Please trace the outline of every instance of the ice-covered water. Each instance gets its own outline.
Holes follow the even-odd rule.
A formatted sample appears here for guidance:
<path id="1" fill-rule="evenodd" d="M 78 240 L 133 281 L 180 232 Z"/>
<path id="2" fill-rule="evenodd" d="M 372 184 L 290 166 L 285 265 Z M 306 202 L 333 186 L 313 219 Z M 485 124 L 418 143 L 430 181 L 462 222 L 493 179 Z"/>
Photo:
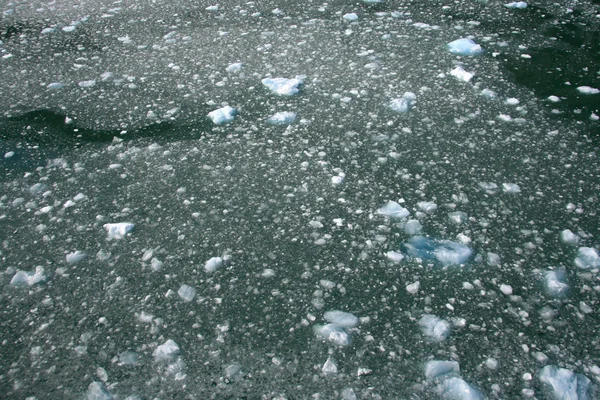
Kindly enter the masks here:
<path id="1" fill-rule="evenodd" d="M 591 1 L 529 1 L 526 7 L 500 0 L 448 2 L 400 1 L 262 2 L 46 2 L 21 0 L 3 4 L 0 26 L 0 256 L 2 292 L 0 296 L 0 391 L 9 399 L 261 398 L 426 399 L 598 398 L 598 308 L 600 256 L 598 130 L 600 75 L 598 49 L 599 5 Z"/>

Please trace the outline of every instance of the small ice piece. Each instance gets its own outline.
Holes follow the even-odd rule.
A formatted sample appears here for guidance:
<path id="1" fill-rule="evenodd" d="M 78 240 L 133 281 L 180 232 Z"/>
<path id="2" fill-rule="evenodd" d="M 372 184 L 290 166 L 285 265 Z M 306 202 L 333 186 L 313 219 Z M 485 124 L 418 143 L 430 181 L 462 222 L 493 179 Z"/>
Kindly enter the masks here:
<path id="1" fill-rule="evenodd" d="M 406 288 L 407 292 L 411 294 L 415 294 L 418 293 L 420 286 L 420 281 L 416 281 L 416 282 L 407 285 Z"/>
<path id="2" fill-rule="evenodd" d="M 196 294 L 196 289 L 186 284 L 184 284 L 179 288 L 178 293 L 179 297 L 185 302 L 189 302 L 192 301 Z"/>
<path id="3" fill-rule="evenodd" d="M 527 7 L 527 3 L 522 1 L 518 1 L 520 2 L 513 2 L 505 4 L 503 5 L 507 8 L 516 9 L 524 9 Z"/>
<path id="4" fill-rule="evenodd" d="M 341 399 L 344 400 L 357 400 L 357 397 L 355 391 L 351 388 L 346 388 L 342 390 L 341 395 Z"/>
<path id="5" fill-rule="evenodd" d="M 206 262 L 204 267 L 206 271 L 207 272 L 211 273 L 216 271 L 219 267 L 221 267 L 223 263 L 223 259 L 220 257 L 213 257 L 206 261 Z"/>
<path id="6" fill-rule="evenodd" d="M 233 121 L 237 112 L 236 109 L 229 106 L 225 106 L 209 113 L 208 112 L 208 117 L 212 120 L 214 124 L 219 125 L 227 123 Z"/>
<path id="7" fill-rule="evenodd" d="M 66 26 L 61 29 L 65 32 L 73 32 L 76 28 L 76 26 L 72 25 L 68 25 L 70 26 Z"/>
<path id="8" fill-rule="evenodd" d="M 386 0 L 362 0 L 364 3 L 369 4 L 377 4 L 382 3 Z"/>
<path id="9" fill-rule="evenodd" d="M 108 391 L 104 384 L 100 382 L 95 381 L 89 384 L 88 389 L 86 393 L 86 400 L 113 400 L 114 398 Z"/>
<path id="10" fill-rule="evenodd" d="M 501 292 L 507 296 L 512 295 L 513 291 L 513 288 L 509 285 L 505 284 L 501 284 L 500 287 L 499 286 Z"/>
<path id="11" fill-rule="evenodd" d="M 449 220 L 451 222 L 458 225 L 465 223 L 468 219 L 468 215 L 465 212 L 457 211 L 456 212 L 452 212 L 448 214 Z"/>
<path id="12" fill-rule="evenodd" d="M 67 253 L 66 259 L 67 263 L 72 264 L 78 263 L 79 262 L 83 260 L 87 257 L 87 253 L 77 250 L 73 252 L 68 254 Z"/>
<path id="13" fill-rule="evenodd" d="M 554 103 L 560 102 L 561 100 L 558 96 L 552 95 L 548 97 L 548 100 Z"/>
<path id="14" fill-rule="evenodd" d="M 322 368 L 322 372 L 325 374 L 337 374 L 338 370 L 337 366 L 331 357 L 328 357 L 327 361 L 325 363 Z"/>
<path id="15" fill-rule="evenodd" d="M 354 315 L 350 313 L 336 310 L 332 311 L 325 312 L 324 316 L 325 320 L 332 324 L 345 328 L 353 328 L 357 326 L 360 320 Z"/>
<path id="16" fill-rule="evenodd" d="M 52 33 L 56 31 L 56 29 L 51 27 L 47 27 L 47 28 L 42 29 L 41 34 L 48 34 Z"/>
<path id="17" fill-rule="evenodd" d="M 413 257 L 429 260 L 436 260 L 445 265 L 450 265 L 454 264 L 458 265 L 463 264 L 470 258 L 472 251 L 468 246 L 459 243 L 447 240 L 440 240 L 432 239 L 421 236 L 414 236 L 408 240 L 404 247 L 409 255 Z"/>
<path id="18" fill-rule="evenodd" d="M 394 111 L 400 113 L 405 113 L 409 111 L 413 106 L 416 101 L 416 95 L 411 92 L 405 92 L 403 96 L 399 98 L 394 99 L 390 102 L 389 107 Z"/>
<path id="19" fill-rule="evenodd" d="M 419 320 L 419 324 L 421 327 L 424 335 L 428 336 L 428 337 L 437 341 L 442 341 L 447 338 L 450 333 L 451 329 L 451 325 L 449 322 L 431 314 L 426 314 Z"/>
<path id="20" fill-rule="evenodd" d="M 331 343 L 340 346 L 347 346 L 350 342 L 350 337 L 348 333 L 341 327 L 337 325 L 333 324 L 328 324 L 324 325 L 315 325 L 313 328 L 315 335 L 322 338 Z"/>
<path id="21" fill-rule="evenodd" d="M 125 365 L 131 366 L 139 364 L 138 363 L 140 358 L 138 353 L 131 351 L 126 351 L 119 354 L 119 360 L 120 364 Z"/>
<path id="22" fill-rule="evenodd" d="M 15 154 L 15 152 L 13 151 L 9 151 L 5 153 L 4 156 L 5 159 L 8 159 L 14 156 Z"/>
<path id="23" fill-rule="evenodd" d="M 232 73 L 241 71 L 243 69 L 244 65 L 243 63 L 231 63 L 226 69 L 227 72 Z"/>
<path id="24" fill-rule="evenodd" d="M 404 255 L 401 253 L 394 251 L 390 251 L 386 253 L 386 257 L 391 261 L 394 263 L 398 263 L 404 259 Z"/>
<path id="25" fill-rule="evenodd" d="M 377 210 L 377 214 L 385 216 L 391 218 L 404 218 L 409 217 L 410 213 L 407 209 L 402 207 L 398 202 L 390 201 L 382 207 Z"/>
<path id="26" fill-rule="evenodd" d="M 261 83 L 274 93 L 281 96 L 291 96 L 297 94 L 299 91 L 299 87 L 303 82 L 304 76 L 296 76 L 296 78 L 286 79 L 288 78 L 268 78 L 262 79 Z"/>
<path id="27" fill-rule="evenodd" d="M 15 286 L 32 286 L 44 282 L 46 279 L 44 268 L 38 265 L 34 271 L 25 271 L 19 270 L 13 277 L 10 282 L 10 285 Z"/>
<path id="28" fill-rule="evenodd" d="M 557 399 L 580 400 L 586 400 L 591 399 L 591 382 L 586 376 L 579 374 L 567 369 L 557 367 L 552 365 L 548 365 L 541 369 L 538 375 L 541 382 L 546 386 L 553 398 Z"/>
<path id="29" fill-rule="evenodd" d="M 490 98 L 488 99 L 493 99 L 497 97 L 497 94 L 493 91 L 489 89 L 483 89 L 481 92 L 481 94 L 485 97 Z"/>
<path id="30" fill-rule="evenodd" d="M 546 290 L 548 294 L 555 297 L 559 297 L 567 294 L 569 287 L 566 281 L 566 271 L 565 267 L 561 267 L 549 271 L 544 274 L 544 279 Z"/>
<path id="31" fill-rule="evenodd" d="M 331 183 L 334 185 L 339 185 L 343 182 L 345 178 L 345 174 L 342 172 L 341 172 L 337 175 L 332 177 L 331 179 Z"/>
<path id="32" fill-rule="evenodd" d="M 435 203 L 431 202 L 424 201 L 422 202 L 418 202 L 417 204 L 417 208 L 421 211 L 430 214 L 436 211 L 437 210 L 437 206 Z"/>
<path id="33" fill-rule="evenodd" d="M 561 242 L 562 242 L 569 245 L 576 245 L 578 244 L 580 239 L 578 235 L 574 233 L 570 230 L 568 229 L 564 229 L 560 234 L 560 238 Z"/>
<path id="34" fill-rule="evenodd" d="M 450 53 L 458 55 L 467 56 L 479 55 L 484 52 L 480 45 L 476 43 L 472 40 L 467 38 L 461 38 L 447 44 L 447 48 Z"/>
<path id="35" fill-rule="evenodd" d="M 497 193 L 498 187 L 499 186 L 495 183 L 491 182 L 481 182 L 477 185 L 479 185 L 479 187 L 486 191 L 486 193 L 491 195 Z"/>
<path id="36" fill-rule="evenodd" d="M 422 230 L 422 225 L 419 221 L 415 219 L 412 219 L 407 221 L 404 225 L 404 232 L 409 235 L 414 235 L 412 236 L 419 234 Z"/>
<path id="37" fill-rule="evenodd" d="M 153 271 L 157 271 L 161 270 L 164 264 L 163 263 L 163 262 L 156 258 L 152 258 L 151 261 L 151 268 Z"/>
<path id="38" fill-rule="evenodd" d="M 275 114 L 268 118 L 267 123 L 271 124 L 272 125 L 287 125 L 292 124 L 295 120 L 297 115 L 293 112 L 279 112 Z"/>
<path id="39" fill-rule="evenodd" d="M 54 82 L 47 85 L 47 88 L 51 90 L 57 90 L 62 88 L 65 87 L 65 84 L 61 82 Z"/>
<path id="40" fill-rule="evenodd" d="M 107 231 L 109 238 L 114 239 L 121 239 L 128 235 L 134 228 L 134 224 L 127 222 L 120 223 L 109 223 L 102 225 Z"/>
<path id="41" fill-rule="evenodd" d="M 521 192 L 521 191 L 520 187 L 516 184 L 512 183 L 503 183 L 502 186 L 504 192 L 506 193 L 513 194 L 517 194 Z"/>
<path id="42" fill-rule="evenodd" d="M 577 89 L 581 94 L 590 95 L 598 94 L 600 93 L 600 89 L 595 88 L 588 86 L 581 86 L 577 87 Z"/>
<path id="43" fill-rule="evenodd" d="M 153 354 L 155 361 L 159 362 L 164 361 L 168 361 L 173 359 L 180 354 L 180 349 L 176 342 L 170 339 L 168 339 L 164 344 L 160 345 L 154 350 Z"/>
<path id="44" fill-rule="evenodd" d="M 450 72 L 451 75 L 460 80 L 465 82 L 469 82 L 473 78 L 474 74 L 466 71 L 460 66 L 458 66 Z"/>
<path id="45" fill-rule="evenodd" d="M 462 379 L 457 377 L 453 377 L 443 381 L 440 386 L 442 397 L 445 400 L 482 400 L 485 398 L 480 391 Z"/>
<path id="46" fill-rule="evenodd" d="M 576 266 L 582 269 L 586 269 L 591 268 L 600 267 L 600 256 L 596 249 L 588 247 L 580 247 L 578 251 L 578 255 L 574 262 Z"/>
<path id="47" fill-rule="evenodd" d="M 89 88 L 95 86 L 96 82 L 95 80 L 85 80 L 87 81 L 82 81 L 78 83 L 79 87 L 84 88 Z"/>
<path id="48" fill-rule="evenodd" d="M 348 14 L 344 14 L 342 18 L 345 20 L 349 21 L 353 21 L 358 20 L 359 17 L 358 16 L 356 13 L 346 13 Z"/>
<path id="49" fill-rule="evenodd" d="M 454 361 L 443 361 L 433 360 L 426 363 L 425 370 L 425 377 L 430 380 L 439 378 L 445 376 L 452 375 L 456 375 L 460 374 L 460 370 L 458 362 Z"/>
<path id="50" fill-rule="evenodd" d="M 218 11 L 219 9 L 219 5 L 212 5 L 207 7 L 206 6 L 205 10 L 210 11 Z"/>
<path id="51" fill-rule="evenodd" d="M 234 380 L 240 377 L 241 377 L 242 371 L 242 365 L 238 364 L 230 364 L 232 365 L 228 365 L 225 369 L 225 376 L 229 379 L 234 379 Z"/>
<path id="52" fill-rule="evenodd" d="M 521 102 L 518 99 L 514 98 L 510 98 L 506 99 L 506 105 L 511 105 L 515 106 L 519 104 Z"/>

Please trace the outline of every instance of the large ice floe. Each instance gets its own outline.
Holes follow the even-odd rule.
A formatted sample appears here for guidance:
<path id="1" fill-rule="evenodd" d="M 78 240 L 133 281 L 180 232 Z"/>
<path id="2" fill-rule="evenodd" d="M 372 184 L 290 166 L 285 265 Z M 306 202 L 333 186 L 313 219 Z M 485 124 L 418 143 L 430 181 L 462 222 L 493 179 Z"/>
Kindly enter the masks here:
<path id="1" fill-rule="evenodd" d="M 591 382 L 586 376 L 574 372 L 568 369 L 556 367 L 558 366 L 548 365 L 541 369 L 538 374 L 539 380 L 544 384 L 549 396 L 548 398 L 559 400 L 592 400 L 593 392 L 594 388 L 592 387 Z"/>
<path id="2" fill-rule="evenodd" d="M 406 253 L 410 256 L 415 258 L 419 258 L 423 260 L 434 260 L 439 262 L 444 265 L 458 265 L 465 264 L 470 258 L 473 252 L 468 246 L 454 241 L 433 239 L 423 236 L 413 236 L 403 246 Z"/>

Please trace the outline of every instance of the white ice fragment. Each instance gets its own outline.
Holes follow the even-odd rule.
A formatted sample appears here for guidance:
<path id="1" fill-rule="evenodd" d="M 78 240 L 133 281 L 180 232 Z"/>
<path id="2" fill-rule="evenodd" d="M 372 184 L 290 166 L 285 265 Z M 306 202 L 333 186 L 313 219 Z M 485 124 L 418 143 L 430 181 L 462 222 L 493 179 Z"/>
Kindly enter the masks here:
<path id="1" fill-rule="evenodd" d="M 185 302 L 189 302 L 192 301 L 196 294 L 196 289 L 186 284 L 184 284 L 179 288 L 178 293 L 179 297 Z"/>
<path id="2" fill-rule="evenodd" d="M 345 312 L 336 310 L 333 311 L 329 311 L 324 313 L 325 320 L 332 324 L 334 324 L 343 328 L 353 328 L 357 326 L 360 320 L 354 315 L 350 313 Z"/>
<path id="3" fill-rule="evenodd" d="M 351 388 L 346 388 L 342 390 L 341 395 L 341 399 L 344 400 L 357 400 L 357 397 L 354 390 Z"/>
<path id="4" fill-rule="evenodd" d="M 457 377 L 453 377 L 443 381 L 440 386 L 442 397 L 445 400 L 483 400 L 484 397 L 479 390 L 472 386 L 462 379 Z"/>
<path id="5" fill-rule="evenodd" d="M 425 370 L 425 377 L 430 380 L 432 379 L 436 379 L 450 375 L 456 375 L 460 374 L 460 370 L 458 362 L 454 361 L 443 361 L 433 360 L 426 363 Z"/>
<path id="6" fill-rule="evenodd" d="M 340 346 L 347 346 L 350 342 L 350 337 L 348 333 L 341 327 L 337 325 L 333 324 L 327 324 L 325 325 L 315 325 L 313 328 L 315 335 L 333 344 Z"/>
<path id="7" fill-rule="evenodd" d="M 20 270 L 16 272 L 16 273 L 10 281 L 10 285 L 17 286 L 30 286 L 44 282 L 46 279 L 44 268 L 38 265 L 34 271 L 24 271 Z"/>
<path id="8" fill-rule="evenodd" d="M 329 357 L 325 363 L 322 368 L 322 372 L 327 375 L 328 374 L 337 374 L 338 370 L 337 366 L 331 357 Z"/>
<path id="9" fill-rule="evenodd" d="M 561 100 L 560 98 L 554 95 L 552 95 L 548 97 L 548 100 L 555 103 L 560 102 Z"/>
<path id="10" fill-rule="evenodd" d="M 517 194 L 521 192 L 521 191 L 520 187 L 516 184 L 512 183 L 503 183 L 502 186 L 504 192 L 506 193 L 513 194 Z"/>
<path id="11" fill-rule="evenodd" d="M 119 354 L 119 361 L 121 365 L 125 365 L 130 366 L 135 365 L 138 363 L 139 359 L 139 354 L 135 352 L 131 351 L 126 351 Z"/>
<path id="12" fill-rule="evenodd" d="M 382 207 L 377 210 L 377 214 L 392 218 L 405 218 L 409 216 L 410 212 L 395 201 L 390 201 Z"/>
<path id="13" fill-rule="evenodd" d="M 52 33 L 56 31 L 56 29 L 51 27 L 47 27 L 47 28 L 42 29 L 41 34 L 48 34 Z"/>
<path id="14" fill-rule="evenodd" d="M 108 375 L 105 369 L 101 367 L 98 367 L 96 370 L 96 375 L 102 382 L 106 382 L 108 379 Z"/>
<path id="15" fill-rule="evenodd" d="M 386 253 L 386 257 L 389 258 L 387 259 L 394 263 L 398 263 L 404 259 L 404 255 L 401 253 L 394 251 L 390 251 Z"/>
<path id="16" fill-rule="evenodd" d="M 509 285 L 505 284 L 501 284 L 500 287 L 499 286 L 501 292 L 507 296 L 512 295 L 513 291 L 513 288 Z"/>
<path id="17" fill-rule="evenodd" d="M 345 174 L 342 172 L 337 175 L 332 177 L 331 179 L 331 183 L 334 185 L 339 185 L 343 182 L 345 178 Z"/>
<path id="18" fill-rule="evenodd" d="M 514 98 L 510 98 L 506 99 L 506 105 L 511 105 L 515 106 L 519 104 L 521 102 L 518 99 Z"/>
<path id="19" fill-rule="evenodd" d="M 498 187 L 496 183 L 490 182 L 482 182 L 478 183 L 479 187 L 486 191 L 487 194 L 493 194 L 497 193 Z"/>
<path id="20" fill-rule="evenodd" d="M 206 6 L 205 10 L 210 11 L 218 11 L 219 9 L 219 5 L 212 5 L 207 7 Z"/>
<path id="21" fill-rule="evenodd" d="M 492 358 L 488 358 L 485 362 L 486 367 L 491 370 L 496 370 L 498 367 L 498 362 L 496 359 Z"/>
<path id="22" fill-rule="evenodd" d="M 420 325 L 424 334 L 425 335 L 437 341 L 441 341 L 445 339 L 450 333 L 451 329 L 451 325 L 449 322 L 431 314 L 425 314 L 419 321 L 419 325 Z"/>
<path id="23" fill-rule="evenodd" d="M 78 202 L 83 200 L 87 197 L 82 193 L 79 193 L 72 199 L 76 202 Z"/>
<path id="24" fill-rule="evenodd" d="M 435 203 L 431 202 L 424 201 L 422 202 L 418 202 L 417 204 L 417 208 L 421 211 L 430 214 L 436 211 L 437 210 L 437 206 Z"/>
<path id="25" fill-rule="evenodd" d="M 560 267 L 549 271 L 544 274 L 544 283 L 548 294 L 555 297 L 559 297 L 565 295 L 568 291 L 569 287 L 566 281 L 566 270 L 564 267 Z"/>
<path id="26" fill-rule="evenodd" d="M 64 83 L 60 82 L 54 82 L 47 85 L 47 88 L 51 90 L 57 90 L 62 88 L 66 86 Z"/>
<path id="27" fill-rule="evenodd" d="M 86 394 L 86 400 L 113 400 L 114 398 L 108 391 L 104 384 L 96 381 L 89 384 Z"/>
<path id="28" fill-rule="evenodd" d="M 211 273 L 216 271 L 219 267 L 221 267 L 223 263 L 223 259 L 220 257 L 213 257 L 206 261 L 206 262 L 204 267 L 206 271 L 207 272 Z"/>
<path id="29" fill-rule="evenodd" d="M 353 21 L 358 20 L 359 17 L 358 16 L 356 13 L 346 13 L 348 14 L 344 14 L 342 18 L 345 20 L 349 21 Z"/>
<path id="30" fill-rule="evenodd" d="M 66 26 L 61 29 L 65 32 L 73 32 L 76 28 L 76 26 L 72 25 L 68 25 L 70 26 Z"/>
<path id="31" fill-rule="evenodd" d="M 416 281 L 416 282 L 409 284 L 406 287 L 407 292 L 411 294 L 415 294 L 418 293 L 420 286 L 420 281 Z"/>
<path id="32" fill-rule="evenodd" d="M 244 65 L 243 63 L 231 63 L 226 69 L 227 72 L 232 73 L 241 71 L 243 69 Z"/>
<path id="33" fill-rule="evenodd" d="M 473 78 L 474 74 L 466 71 L 460 66 L 457 66 L 456 68 L 451 71 L 450 72 L 451 75 L 460 80 L 465 82 L 469 82 Z"/>
<path id="34" fill-rule="evenodd" d="M 403 96 L 399 98 L 394 99 L 390 102 L 389 107 L 394 111 L 400 113 L 405 113 L 409 111 L 413 106 L 416 101 L 416 95 L 411 92 L 405 92 Z"/>
<path id="35" fill-rule="evenodd" d="M 128 235 L 134 228 L 134 224 L 127 222 L 123 222 L 119 223 L 109 223 L 102 225 L 107 231 L 109 238 L 114 239 L 121 239 Z"/>
<path id="36" fill-rule="evenodd" d="M 457 211 L 456 212 L 452 212 L 448 214 L 449 220 L 451 222 L 458 225 L 465 223 L 468 219 L 468 215 L 465 212 Z"/>
<path id="37" fill-rule="evenodd" d="M 93 87 L 96 83 L 96 81 L 94 80 L 88 80 L 84 81 L 80 81 L 78 84 L 78 86 L 82 88 L 86 88 Z"/>
<path id="38" fill-rule="evenodd" d="M 264 269 L 262 273 L 261 274 L 262 277 L 266 278 L 270 278 L 274 276 L 275 276 L 275 271 L 272 269 Z"/>
<path id="39" fill-rule="evenodd" d="M 485 97 L 490 98 L 488 99 L 493 99 L 497 97 L 497 94 L 493 91 L 489 89 L 483 89 L 481 92 L 481 94 Z"/>
<path id="40" fill-rule="evenodd" d="M 403 228 L 405 233 L 412 236 L 415 235 L 419 234 L 421 231 L 423 226 L 422 225 L 419 221 L 415 219 L 410 219 L 412 220 L 409 220 L 405 223 Z"/>
<path id="41" fill-rule="evenodd" d="M 299 91 L 299 86 L 302 84 L 305 77 L 303 76 L 297 76 L 294 78 L 289 79 L 285 78 L 268 78 L 262 79 L 261 83 L 274 93 L 281 96 L 291 96 L 297 94 Z"/>
<path id="42" fill-rule="evenodd" d="M 87 257 L 87 253 L 77 250 L 68 254 L 67 253 L 66 259 L 67 263 L 72 264 L 78 263 L 79 262 L 83 260 Z"/>
<path id="43" fill-rule="evenodd" d="M 587 247 L 579 247 L 577 258 L 575 260 L 575 265 L 580 268 L 583 269 L 593 268 L 600 267 L 600 256 L 597 250 L 593 248 Z"/>
<path id="44" fill-rule="evenodd" d="M 320 286 L 324 288 L 324 289 L 331 290 L 336 287 L 336 286 L 335 282 L 329 280 L 323 279 L 319 281 Z"/>
<path id="45" fill-rule="evenodd" d="M 581 94 L 590 95 L 600 94 L 600 89 L 595 88 L 588 86 L 580 86 L 576 88 Z"/>
<path id="46" fill-rule="evenodd" d="M 364 3 L 369 4 L 377 4 L 382 3 L 386 0 L 362 0 Z"/>
<path id="47" fill-rule="evenodd" d="M 576 245 L 579 243 L 580 237 L 568 229 L 564 229 L 560 234 L 560 238 L 561 242 L 562 242 L 569 245 Z"/>
<path id="48" fill-rule="evenodd" d="M 591 400 L 591 382 L 586 376 L 574 373 L 573 371 L 551 365 L 543 367 L 539 372 L 539 378 L 549 391 L 552 398 L 568 400 Z"/>
<path id="49" fill-rule="evenodd" d="M 447 44 L 447 48 L 450 53 L 458 55 L 467 56 L 479 55 L 484 52 L 480 45 L 476 43 L 472 40 L 467 38 L 461 38 Z"/>
<path id="50" fill-rule="evenodd" d="M 505 4 L 504 5 L 505 7 L 513 9 L 524 9 L 527 7 L 527 3 L 522 1 L 517 1 L 519 2 L 513 2 Z"/>
<path id="51" fill-rule="evenodd" d="M 161 270 L 163 266 L 163 262 L 156 258 L 152 258 L 151 261 L 151 268 L 153 271 L 157 271 Z"/>
<path id="52" fill-rule="evenodd" d="M 292 124 L 295 120 L 297 116 L 296 113 L 292 112 L 279 112 L 267 118 L 267 123 L 274 125 L 287 125 Z"/>
<path id="53" fill-rule="evenodd" d="M 168 339 L 164 344 L 160 345 L 154 350 L 153 354 L 155 361 L 159 362 L 164 361 L 169 361 L 173 359 L 180 354 L 180 349 L 176 342 L 170 339 Z"/>
<path id="54" fill-rule="evenodd" d="M 237 112 L 236 109 L 229 106 L 225 106 L 209 113 L 208 112 L 208 117 L 212 120 L 214 124 L 219 125 L 227 123 L 233 121 Z"/>

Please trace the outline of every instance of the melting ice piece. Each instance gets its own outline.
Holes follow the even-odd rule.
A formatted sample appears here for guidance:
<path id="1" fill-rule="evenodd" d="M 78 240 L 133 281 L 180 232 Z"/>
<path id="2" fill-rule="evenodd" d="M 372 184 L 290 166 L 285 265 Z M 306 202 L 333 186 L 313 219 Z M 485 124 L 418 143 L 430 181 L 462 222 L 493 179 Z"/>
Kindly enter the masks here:
<path id="1" fill-rule="evenodd" d="M 196 289 L 188 285 L 184 284 L 183 284 L 178 291 L 179 296 L 183 301 L 188 302 L 192 301 L 196 294 Z"/>
<path id="2" fill-rule="evenodd" d="M 43 282 L 46 280 L 46 276 L 44 274 L 44 268 L 38 265 L 34 271 L 25 271 L 19 270 L 13 277 L 10 282 L 10 285 L 17 286 L 32 286 Z"/>
<path id="3" fill-rule="evenodd" d="M 132 231 L 134 227 L 133 223 L 124 222 L 120 223 L 110 223 L 102 225 L 104 226 L 108 233 L 108 237 L 112 239 L 122 239 Z"/>
<path id="4" fill-rule="evenodd" d="M 568 291 L 569 288 L 566 282 L 566 270 L 564 267 L 560 267 L 560 268 L 546 272 L 544 275 L 544 280 L 546 289 L 549 295 L 556 297 L 565 295 Z"/>
<path id="5" fill-rule="evenodd" d="M 448 214 L 449 220 L 453 223 L 459 225 L 464 223 L 468 220 L 468 216 L 466 213 L 459 211 L 455 211 L 457 212 L 452 212 Z"/>
<path id="6" fill-rule="evenodd" d="M 588 86 L 580 86 L 576 88 L 582 94 L 591 95 L 598 94 L 600 93 L 600 89 L 595 88 Z"/>
<path id="7" fill-rule="evenodd" d="M 405 92 L 403 96 L 399 98 L 393 99 L 390 103 L 389 107 L 394 111 L 400 113 L 405 113 L 409 111 L 412 107 L 416 101 L 416 95 L 411 92 Z"/>
<path id="8" fill-rule="evenodd" d="M 60 82 L 54 82 L 47 85 L 47 88 L 51 90 L 56 90 L 61 89 L 66 86 L 64 83 Z"/>
<path id="9" fill-rule="evenodd" d="M 443 376 L 454 374 L 460 374 L 460 370 L 458 362 L 454 361 L 443 361 L 433 360 L 426 363 L 425 370 L 425 375 L 427 379 L 437 379 Z"/>
<path id="10" fill-rule="evenodd" d="M 86 400 L 110 400 L 115 399 L 108 391 L 104 384 L 96 381 L 89 384 L 86 394 Z"/>
<path id="11" fill-rule="evenodd" d="M 576 245 L 578 244 L 580 239 L 578 235 L 574 233 L 570 230 L 568 229 L 564 229 L 560 234 L 560 239 L 563 243 L 571 245 Z"/>
<path id="12" fill-rule="evenodd" d="M 447 338 L 450 333 L 451 329 L 451 325 L 449 322 L 431 314 L 425 314 L 419 321 L 419 325 L 420 325 L 424 334 L 429 337 L 437 341 L 441 341 Z"/>
<path id="13" fill-rule="evenodd" d="M 348 14 L 344 14 L 342 18 L 345 20 L 349 21 L 353 21 L 358 20 L 359 17 L 358 16 L 356 13 L 346 13 Z"/>
<path id="14" fill-rule="evenodd" d="M 586 269 L 591 268 L 600 267 L 600 256 L 596 249 L 588 247 L 580 247 L 578 251 L 578 255 L 574 262 L 576 266 L 582 269 Z"/>
<path id="15" fill-rule="evenodd" d="M 389 201 L 389 202 L 379 209 L 377 211 L 378 214 L 386 216 L 392 218 L 404 218 L 410 215 L 410 213 L 407 209 L 402 207 L 398 203 L 393 201 Z"/>
<path id="16" fill-rule="evenodd" d="M 84 252 L 77 250 L 77 251 L 67 254 L 66 259 L 67 263 L 72 264 L 78 263 L 79 262 L 83 260 L 87 257 L 87 254 Z"/>
<path id="17" fill-rule="evenodd" d="M 390 251 L 386 253 L 386 257 L 392 262 L 394 263 L 398 263 L 404 259 L 404 255 L 401 253 L 394 251 Z"/>
<path id="18" fill-rule="evenodd" d="M 208 112 L 208 117 L 212 120 L 214 124 L 219 125 L 223 124 L 228 123 L 234 120 L 236 113 L 236 109 L 229 106 L 225 106 L 209 113 Z"/>
<path id="19" fill-rule="evenodd" d="M 231 63 L 226 69 L 226 71 L 231 73 L 236 72 L 238 72 L 243 69 L 243 63 Z"/>
<path id="20" fill-rule="evenodd" d="M 424 201 L 422 202 L 418 202 L 417 204 L 417 208 L 421 211 L 429 214 L 434 212 L 437 210 L 437 206 L 435 203 L 431 202 Z"/>
<path id="21" fill-rule="evenodd" d="M 268 118 L 267 123 L 274 125 L 287 125 L 292 124 L 295 120 L 297 115 L 293 112 L 279 112 L 275 114 Z"/>
<path id="22" fill-rule="evenodd" d="M 442 398 L 446 400 L 483 400 L 484 398 L 481 392 L 477 389 L 462 379 L 457 377 L 453 377 L 443 381 L 440 386 Z"/>
<path id="23" fill-rule="evenodd" d="M 505 7 L 513 9 L 524 9 L 527 7 L 527 3 L 522 1 L 518 1 L 520 2 L 513 2 L 505 4 L 504 5 Z"/>
<path id="24" fill-rule="evenodd" d="M 350 313 L 336 310 L 332 311 L 325 312 L 324 317 L 327 321 L 331 323 L 339 326 L 345 328 L 353 328 L 357 326 L 360 320 L 354 315 Z"/>
<path id="25" fill-rule="evenodd" d="M 164 361 L 168 361 L 173 359 L 180 354 L 180 349 L 176 342 L 170 339 L 168 339 L 164 344 L 160 345 L 154 350 L 153 354 L 155 361 L 159 362 Z"/>
<path id="26" fill-rule="evenodd" d="M 286 79 L 288 78 L 266 78 L 261 81 L 264 86 L 265 86 L 274 93 L 281 96 L 291 96 L 297 94 L 299 91 L 299 86 L 302 84 L 305 77 L 303 76 L 296 76 L 296 78 Z"/>
<path id="27" fill-rule="evenodd" d="M 496 183 L 490 182 L 482 182 L 478 183 L 479 187 L 486 191 L 486 193 L 490 194 L 494 194 L 496 193 L 498 189 L 498 185 Z"/>
<path id="28" fill-rule="evenodd" d="M 418 220 L 414 219 L 410 219 L 412 220 L 408 220 L 404 226 L 404 232 L 408 234 L 409 235 L 416 235 L 421 232 L 422 228 L 422 225 Z"/>
<path id="29" fill-rule="evenodd" d="M 220 257 L 213 257 L 207 261 L 206 262 L 204 267 L 207 272 L 211 273 L 216 271 L 223 263 L 223 259 Z"/>
<path id="30" fill-rule="evenodd" d="M 325 374 L 337 374 L 338 370 L 337 366 L 331 357 L 328 357 L 327 361 L 325 363 L 322 368 L 322 372 Z"/>
<path id="31" fill-rule="evenodd" d="M 436 260 L 445 265 L 460 264 L 464 264 L 470 258 L 472 251 L 470 248 L 460 243 L 446 240 L 439 240 L 431 239 L 421 236 L 413 236 L 404 246 L 407 252 L 410 256 L 428 260 Z"/>
<path id="32" fill-rule="evenodd" d="M 119 360 L 120 364 L 130 366 L 138 364 L 139 360 L 139 354 L 135 352 L 131 351 L 126 351 L 119 354 Z"/>
<path id="33" fill-rule="evenodd" d="M 590 388 L 590 381 L 585 375 L 577 374 L 570 370 L 550 365 L 543 367 L 539 372 L 539 378 L 542 383 L 546 385 L 548 389 L 556 399 L 581 400 L 586 400 L 591 399 Z"/>
<path id="34" fill-rule="evenodd" d="M 447 44 L 448 51 L 453 54 L 468 56 L 478 55 L 484 52 L 480 45 L 476 43 L 472 40 L 467 38 L 461 38 Z"/>
<path id="35" fill-rule="evenodd" d="M 350 342 L 350 337 L 348 333 L 341 327 L 337 325 L 333 324 L 327 324 L 325 325 L 315 325 L 313 328 L 314 333 L 319 337 L 320 337 L 331 343 L 341 346 L 347 346 Z"/>
<path id="36" fill-rule="evenodd" d="M 474 74 L 466 71 L 460 66 L 458 66 L 450 72 L 451 75 L 460 80 L 465 82 L 469 82 L 473 78 Z"/>
<path id="37" fill-rule="evenodd" d="M 520 187 L 516 184 L 512 183 L 503 183 L 502 185 L 504 193 L 515 194 L 520 193 L 521 191 Z"/>

